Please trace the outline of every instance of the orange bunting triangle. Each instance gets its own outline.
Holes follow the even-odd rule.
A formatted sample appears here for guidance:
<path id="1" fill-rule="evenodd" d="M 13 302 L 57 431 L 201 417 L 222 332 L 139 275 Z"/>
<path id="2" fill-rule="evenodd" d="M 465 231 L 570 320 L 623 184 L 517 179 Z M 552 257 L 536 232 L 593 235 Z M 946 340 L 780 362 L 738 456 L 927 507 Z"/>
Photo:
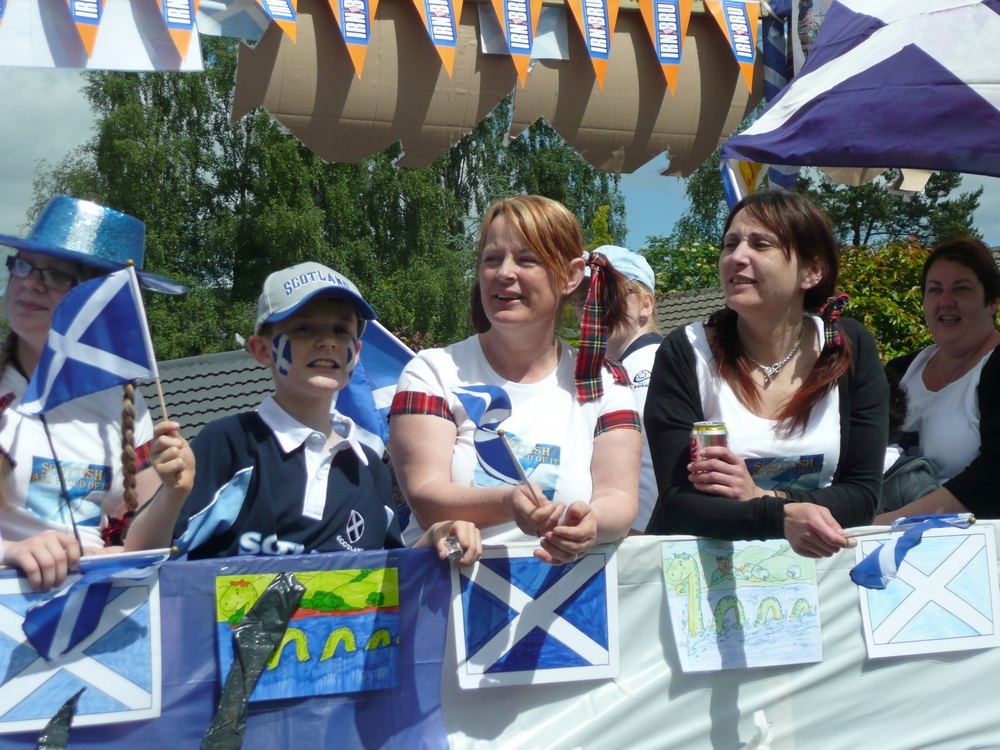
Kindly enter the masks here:
<path id="1" fill-rule="evenodd" d="M 692 0 L 639 0 L 639 6 L 646 26 L 654 45 L 654 49 L 670 91 L 674 96 L 681 63 L 683 44 L 686 37 L 692 8 Z"/>
<path id="2" fill-rule="evenodd" d="M 104 0 L 67 0 L 72 18 L 89 57 L 92 57 L 100 22 L 103 14 Z"/>
<path id="3" fill-rule="evenodd" d="M 414 4 L 450 78 L 452 77 L 456 50 L 458 30 L 463 6 L 463 0 L 413 0 Z"/>
<path id="4" fill-rule="evenodd" d="M 186 60 L 187 55 L 190 48 L 191 38 L 196 28 L 196 19 L 200 0 L 157 0 L 163 18 L 168 32 L 182 60 Z"/>
<path id="5" fill-rule="evenodd" d="M 733 53 L 739 65 L 748 88 L 752 92 L 754 64 L 756 59 L 756 44 L 757 24 L 759 16 L 759 0 L 705 0 L 705 5 L 711 12 L 717 23 L 726 35 Z"/>
<path id="6" fill-rule="evenodd" d="M 260 6 L 271 20 L 275 22 L 294 43 L 296 39 L 297 17 L 297 0 L 256 0 Z"/>
<path id="7" fill-rule="evenodd" d="M 378 0 L 328 0 L 339 26 L 357 75 L 360 80 L 371 35 L 372 24 L 377 10 Z"/>
<path id="8" fill-rule="evenodd" d="M 600 89 L 602 90 L 613 36 L 619 9 L 619 0 L 567 0 L 579 27 L 592 62 Z"/>
<path id="9" fill-rule="evenodd" d="M 517 71 L 521 87 L 524 87 L 531 60 L 531 52 L 541 8 L 541 0 L 492 0 L 492 4 L 503 29 L 508 48 Z"/>

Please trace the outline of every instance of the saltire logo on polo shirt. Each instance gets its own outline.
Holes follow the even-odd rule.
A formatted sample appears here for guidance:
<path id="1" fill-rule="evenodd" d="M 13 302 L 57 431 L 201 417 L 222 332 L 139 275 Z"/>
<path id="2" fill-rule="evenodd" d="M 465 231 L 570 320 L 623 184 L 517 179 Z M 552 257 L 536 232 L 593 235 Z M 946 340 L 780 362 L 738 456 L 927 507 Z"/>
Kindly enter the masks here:
<path id="1" fill-rule="evenodd" d="M 492 0 L 492 4 L 503 29 L 508 48 L 516 67 L 521 86 L 525 86 L 533 43 L 541 8 L 541 0 Z"/>
<path id="2" fill-rule="evenodd" d="M 371 25 L 377 9 L 378 0 L 329 0 L 357 74 L 361 78 L 368 46 L 371 36 Z"/>
<path id="3" fill-rule="evenodd" d="M 619 0 L 567 0 L 580 28 L 593 65 L 599 86 L 602 90 L 610 51 L 611 38 L 614 32 L 619 8 Z"/>
<path id="4" fill-rule="evenodd" d="M 503 421 L 512 415 L 512 406 L 508 395 L 501 387 L 489 385 L 471 385 L 453 389 L 454 393 L 465 409 L 469 418 L 476 426 L 474 442 L 479 464 L 488 475 L 507 484 L 518 484 L 520 480 L 518 469 L 497 431 Z"/>
<path id="5" fill-rule="evenodd" d="M 460 21 L 463 4 L 463 0 L 414 0 L 415 5 L 450 78 L 452 78 L 457 38 L 457 28 Z"/>
<path id="6" fill-rule="evenodd" d="M 464 688 L 552 682 L 615 677 L 618 670 L 617 571 L 613 548 L 596 548 L 576 562 L 554 567 L 532 557 L 532 549 L 488 549 L 473 568 L 453 568 L 453 619 L 456 629 L 460 687 Z"/>
<path id="7" fill-rule="evenodd" d="M 748 88 L 752 91 L 754 65 L 756 58 L 756 36 L 759 11 L 759 1 L 751 0 L 705 0 L 705 5 L 711 12 L 720 27 L 726 35 L 734 55 L 739 65 Z"/>
<path id="8" fill-rule="evenodd" d="M 104 0 L 67 0 L 72 18 L 89 57 L 92 57 L 98 31 L 103 14 Z"/>
<path id="9" fill-rule="evenodd" d="M 360 540 L 364 532 L 365 524 L 363 516 L 356 510 L 352 509 L 346 528 L 347 536 L 350 543 L 355 544 Z"/>
<path id="10" fill-rule="evenodd" d="M 674 94 L 681 63 L 683 43 L 687 33 L 692 7 L 692 0 L 639 0 L 639 6 L 644 20 L 653 42 L 656 55 L 671 93 Z"/>
<path id="11" fill-rule="evenodd" d="M 157 0 L 167 29 L 182 59 L 186 59 L 190 44 L 192 34 L 196 31 L 196 18 L 200 0 Z"/>
<path id="12" fill-rule="evenodd" d="M 258 4 L 264 11 L 268 17 L 277 23 L 284 33 L 288 35 L 294 43 L 296 39 L 297 7 L 297 0 L 257 0 Z"/>

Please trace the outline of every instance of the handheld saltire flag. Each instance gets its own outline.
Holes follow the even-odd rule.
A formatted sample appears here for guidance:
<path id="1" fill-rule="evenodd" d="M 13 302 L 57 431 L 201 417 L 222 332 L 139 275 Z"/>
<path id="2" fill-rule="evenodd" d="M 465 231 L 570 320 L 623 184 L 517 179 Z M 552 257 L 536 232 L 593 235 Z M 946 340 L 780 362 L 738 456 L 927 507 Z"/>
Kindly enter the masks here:
<path id="1" fill-rule="evenodd" d="M 793 70 L 792 57 L 788 50 L 786 31 L 786 24 L 792 17 L 792 0 L 771 0 L 770 7 L 773 13 L 764 18 L 762 24 L 762 51 L 764 70 L 765 101 L 769 103 L 775 99 L 785 87 L 794 74 Z M 791 190 L 798 178 L 799 168 L 793 166 L 771 165 L 766 173 L 771 186 Z"/>
<path id="2" fill-rule="evenodd" d="M 609 56 L 611 43 L 618 16 L 619 0 L 568 0 L 568 4 L 580 28 L 594 68 L 599 87 L 602 91 Z"/>
<path id="3" fill-rule="evenodd" d="M 415 5 L 434 45 L 450 78 L 453 74 L 458 29 L 464 0 L 414 0 Z"/>
<path id="4" fill-rule="evenodd" d="M 662 69 L 670 91 L 674 95 L 680 68 L 683 44 L 686 36 L 692 8 L 692 0 L 639 0 L 639 6 L 647 28 L 653 41 L 655 54 Z"/>
<path id="5" fill-rule="evenodd" d="M 506 42 L 517 72 L 521 86 L 524 87 L 530 63 L 533 44 L 541 8 L 541 0 L 491 0 L 504 33 Z"/>
<path id="6" fill-rule="evenodd" d="M 970 512 L 960 514 L 947 514 L 925 515 L 898 519 L 892 523 L 892 531 L 905 531 L 901 535 L 892 538 L 866 557 L 851 570 L 850 577 L 857 585 L 872 589 L 884 589 L 895 576 L 907 553 L 921 543 L 923 533 L 931 529 L 951 527 L 960 528 L 967 528 L 976 520 Z"/>
<path id="7" fill-rule="evenodd" d="M 92 57 L 98 31 L 103 14 L 104 0 L 67 0 L 72 18 L 75 24 L 80 37 L 89 57 Z"/>
<path id="8" fill-rule="evenodd" d="M 196 21 L 200 0 L 157 0 L 167 29 L 182 59 L 186 60 L 191 41 L 192 34 L 196 32 Z"/>
<path id="9" fill-rule="evenodd" d="M 73 649 L 95 631 L 101 620 L 115 579 L 141 580 L 155 572 L 170 555 L 170 549 L 85 558 L 79 567 L 84 574 L 47 599 L 34 604 L 27 609 L 22 627 L 26 637 L 40 655 L 51 662 Z"/>
<path id="10" fill-rule="evenodd" d="M 296 39 L 297 11 L 297 0 L 257 0 L 259 5 L 271 20 L 273 20 L 294 43 Z"/>
<path id="11" fill-rule="evenodd" d="M 368 46 L 371 36 L 371 24 L 377 9 L 378 0 L 328 0 L 336 18 L 359 79 L 361 78 Z"/>
<path id="12" fill-rule="evenodd" d="M 474 443 L 480 466 L 491 477 L 507 484 L 516 485 L 520 483 L 520 473 L 511 455 L 497 431 L 503 421 L 511 416 L 512 408 L 508 394 L 501 387 L 489 385 L 472 385 L 454 389 L 454 393 L 466 410 L 470 420 L 475 424 Z"/>
<path id="13" fill-rule="evenodd" d="M 705 5 L 711 12 L 720 27 L 726 35 L 749 90 L 752 92 L 754 64 L 756 60 L 756 37 L 759 12 L 759 0 L 705 0 Z"/>
<path id="14" fill-rule="evenodd" d="M 757 163 L 732 159 L 720 160 L 720 168 L 727 205 L 731 209 L 741 200 L 759 187 L 765 173 L 765 166 Z"/>
<path id="15" fill-rule="evenodd" d="M 376 321 L 368 321 L 361 339 L 362 346 L 357 365 L 347 386 L 336 394 L 334 406 L 337 411 L 355 422 L 359 432 L 359 440 L 369 446 L 380 455 L 384 453 L 388 437 L 388 414 L 398 381 L 404 367 L 414 356 L 413 352 Z"/>
<path id="16" fill-rule="evenodd" d="M 18 409 L 22 414 L 41 414 L 65 402 L 135 380 L 159 377 L 134 266 L 84 283 L 70 291 L 54 311 L 51 329 L 37 366 Z"/>

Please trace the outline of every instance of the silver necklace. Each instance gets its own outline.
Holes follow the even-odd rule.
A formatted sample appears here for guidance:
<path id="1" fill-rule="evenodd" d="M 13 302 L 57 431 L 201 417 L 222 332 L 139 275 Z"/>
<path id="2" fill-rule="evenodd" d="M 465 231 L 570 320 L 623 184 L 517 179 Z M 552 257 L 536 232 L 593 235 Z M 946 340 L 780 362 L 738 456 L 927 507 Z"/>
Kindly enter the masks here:
<path id="1" fill-rule="evenodd" d="M 763 371 L 765 379 L 765 384 L 772 382 L 774 378 L 780 371 L 790 360 L 799 349 L 804 337 L 805 329 L 804 323 L 801 328 L 799 337 L 794 345 L 787 355 L 780 361 L 769 366 L 760 362 L 750 355 L 744 346 L 744 352 L 749 360 L 757 367 Z"/>

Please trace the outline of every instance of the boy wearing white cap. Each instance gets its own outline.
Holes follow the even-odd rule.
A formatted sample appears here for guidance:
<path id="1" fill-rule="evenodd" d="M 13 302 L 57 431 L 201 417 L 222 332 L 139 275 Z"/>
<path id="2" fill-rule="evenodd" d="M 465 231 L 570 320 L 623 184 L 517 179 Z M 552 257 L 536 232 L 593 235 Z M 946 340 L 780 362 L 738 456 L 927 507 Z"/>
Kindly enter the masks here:
<path id="1" fill-rule="evenodd" d="M 275 555 L 403 547 L 393 506 L 390 474 L 375 451 L 359 442 L 354 421 L 330 409 L 336 393 L 348 384 L 360 355 L 365 322 L 377 316 L 351 281 L 332 269 L 310 261 L 273 273 L 267 279 L 259 301 L 255 332 L 248 342 L 251 355 L 272 372 L 275 390 L 252 412 L 226 417 L 204 427 L 193 444 L 196 473 L 190 494 L 167 491 L 133 522 L 125 547 L 174 544 L 192 559 L 248 554 Z M 477 528 L 465 522 L 442 522 L 429 529 L 417 546 L 436 546 L 443 559 L 447 554 L 445 538 L 456 535 L 465 553 L 458 564 L 471 564 L 479 555 L 481 544 Z M 177 437 L 175 460 L 188 461 L 185 442 Z"/>

